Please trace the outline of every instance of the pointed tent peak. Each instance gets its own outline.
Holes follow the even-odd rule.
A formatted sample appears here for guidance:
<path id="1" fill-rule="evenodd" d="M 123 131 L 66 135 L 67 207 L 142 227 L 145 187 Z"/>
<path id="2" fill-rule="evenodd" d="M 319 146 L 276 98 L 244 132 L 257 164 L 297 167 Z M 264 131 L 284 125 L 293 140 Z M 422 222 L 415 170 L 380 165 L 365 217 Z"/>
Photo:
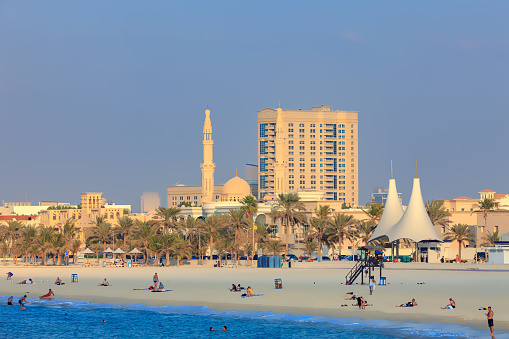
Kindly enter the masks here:
<path id="1" fill-rule="evenodd" d="M 107 249 L 102 252 L 104 253 L 113 253 L 114 252 L 109 246 Z"/>
<path id="2" fill-rule="evenodd" d="M 382 215 L 378 224 L 370 238 L 369 241 L 375 240 L 385 236 L 395 224 L 399 222 L 404 213 L 397 191 L 395 179 L 389 179 L 389 187 L 387 199 L 385 207 Z"/>
<path id="3" fill-rule="evenodd" d="M 408 206 L 400 221 L 389 230 L 386 235 L 390 242 L 400 239 L 409 239 L 418 242 L 425 240 L 431 240 L 442 241 L 441 237 L 439 236 L 430 220 L 426 210 L 422 196 L 419 178 L 414 178 L 413 183 L 413 188 Z"/>

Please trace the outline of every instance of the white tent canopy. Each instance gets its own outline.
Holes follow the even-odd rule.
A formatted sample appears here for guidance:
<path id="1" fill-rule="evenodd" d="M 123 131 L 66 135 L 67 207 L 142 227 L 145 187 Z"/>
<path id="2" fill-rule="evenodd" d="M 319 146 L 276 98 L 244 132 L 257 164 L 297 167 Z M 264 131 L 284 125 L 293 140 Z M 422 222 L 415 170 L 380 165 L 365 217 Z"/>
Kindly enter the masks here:
<path id="1" fill-rule="evenodd" d="M 118 248 L 112 253 L 117 254 L 122 254 L 126 253 L 126 252 L 119 248 Z"/>
<path id="2" fill-rule="evenodd" d="M 96 252 L 94 252 L 88 248 L 85 249 L 85 250 L 80 253 L 83 254 L 93 254 Z"/>
<path id="3" fill-rule="evenodd" d="M 399 222 L 404 213 L 401 203 L 398 196 L 395 179 L 390 179 L 389 184 L 389 188 L 387 200 L 384 209 L 383 213 L 379 222 L 373 233 L 368 241 L 372 241 L 385 236 L 394 225 Z"/>
<path id="4" fill-rule="evenodd" d="M 390 242 L 400 239 L 409 239 L 415 242 L 419 242 L 425 240 L 431 240 L 442 241 L 441 237 L 439 236 L 430 220 L 423 202 L 419 178 L 414 178 L 412 194 L 407 208 L 400 221 L 386 232 L 385 236 L 387 236 Z"/>
<path id="5" fill-rule="evenodd" d="M 144 253 L 142 252 L 136 248 L 135 248 L 129 252 L 127 253 L 134 254 L 140 254 Z"/>
<path id="6" fill-rule="evenodd" d="M 113 253 L 114 252 L 109 246 L 107 249 L 102 252 L 104 253 Z"/>

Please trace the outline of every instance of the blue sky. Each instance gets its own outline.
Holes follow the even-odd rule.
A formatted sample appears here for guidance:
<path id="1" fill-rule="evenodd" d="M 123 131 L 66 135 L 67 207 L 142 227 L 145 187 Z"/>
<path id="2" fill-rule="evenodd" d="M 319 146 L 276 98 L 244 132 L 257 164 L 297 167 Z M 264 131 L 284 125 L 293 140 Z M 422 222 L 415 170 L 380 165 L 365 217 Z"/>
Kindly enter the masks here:
<path id="1" fill-rule="evenodd" d="M 53 200 L 78 203 L 80 192 L 100 191 L 113 202 L 132 204 L 135 211 L 139 211 L 139 198 L 144 191 L 159 191 L 162 203 L 166 204 L 165 187 L 176 183 L 201 184 L 202 128 L 206 101 L 211 105 L 217 183 L 223 183 L 257 158 L 256 111 L 281 104 L 284 109 L 303 109 L 322 104 L 338 109 L 359 111 L 360 202 L 367 202 L 374 187 L 388 184 L 391 158 L 394 163 L 394 176 L 407 204 L 415 171 L 415 159 L 419 158 L 419 171 L 424 199 L 450 199 L 463 195 L 478 197 L 477 191 L 487 188 L 509 194 L 507 142 L 509 95 L 509 3 L 504 1 L 426 1 L 321 1 L 251 2 L 229 1 L 86 1 L 0 1 L 0 139 L 3 143 L 0 170 L 0 199 L 23 202 L 27 191 L 29 201 Z"/>

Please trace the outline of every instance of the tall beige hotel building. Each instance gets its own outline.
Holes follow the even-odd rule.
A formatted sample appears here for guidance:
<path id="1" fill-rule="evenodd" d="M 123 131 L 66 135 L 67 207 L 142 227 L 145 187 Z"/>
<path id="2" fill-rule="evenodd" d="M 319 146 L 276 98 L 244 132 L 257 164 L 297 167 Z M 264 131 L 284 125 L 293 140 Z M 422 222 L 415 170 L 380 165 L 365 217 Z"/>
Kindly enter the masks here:
<path id="1" fill-rule="evenodd" d="M 313 107 L 309 110 L 283 110 L 280 106 L 276 109 L 267 108 L 258 111 L 258 153 L 259 199 L 269 200 L 274 199 L 277 194 L 290 192 L 305 191 L 324 192 L 325 200 L 342 201 L 353 206 L 358 206 L 358 112 L 338 110 L 334 111 L 328 106 Z"/>

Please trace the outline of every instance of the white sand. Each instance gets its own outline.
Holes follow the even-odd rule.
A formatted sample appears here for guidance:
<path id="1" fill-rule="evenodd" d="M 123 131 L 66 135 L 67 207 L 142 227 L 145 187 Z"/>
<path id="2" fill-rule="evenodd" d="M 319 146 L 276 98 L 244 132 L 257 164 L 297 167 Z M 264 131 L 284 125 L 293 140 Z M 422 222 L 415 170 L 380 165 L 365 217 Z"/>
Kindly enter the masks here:
<path id="1" fill-rule="evenodd" d="M 345 276 L 353 263 L 344 262 L 327 264 L 313 263 L 299 264 L 290 269 L 260 269 L 244 267 L 230 268 L 192 267 L 139 267 L 133 268 L 73 267 L 46 267 L 0 266 L 0 295 L 15 295 L 15 302 L 20 295 L 30 292 L 29 299 L 43 295 L 52 287 L 56 297 L 116 304 L 132 304 L 143 303 L 155 305 L 204 305 L 213 309 L 230 310 L 257 310 L 298 315 L 325 315 L 333 317 L 348 317 L 412 321 L 426 323 L 454 323 L 482 330 L 487 330 L 485 311 L 478 310 L 479 307 L 492 306 L 495 316 L 495 330 L 509 330 L 509 307 L 506 288 L 509 284 L 509 268 L 485 265 L 476 266 L 480 270 L 466 270 L 472 266 L 463 265 L 389 264 L 383 275 L 387 277 L 388 286 L 377 286 L 371 297 L 367 285 L 345 286 Z M 146 291 L 133 291 L 133 288 L 146 288 L 152 284 L 152 277 L 156 271 L 166 288 L 174 291 L 165 293 L 153 293 Z M 344 300 L 346 292 L 358 293 L 375 306 L 361 310 L 351 305 L 356 302 Z M 253 287 L 254 292 L 263 296 L 241 299 L 241 294 L 227 291 L 233 283 Z M 419 305 L 413 308 L 398 308 L 394 306 L 410 301 L 414 297 Z M 448 303 L 449 296 L 456 301 L 457 308 L 453 310 L 439 309 Z M 283 278 L 283 289 L 277 291 L 274 287 L 274 278 Z M 14 283 L 30 277 L 36 282 L 32 285 L 18 285 Z M 4 279 L 8 270 L 14 272 L 13 283 Z M 60 287 L 53 284 L 58 275 L 66 284 Z M 106 288 L 98 286 L 106 276 L 111 286 Z M 78 273 L 79 283 L 71 283 L 71 273 Z M 339 307 L 347 303 L 349 307 Z M 378 270 L 375 276 L 378 282 Z"/>

